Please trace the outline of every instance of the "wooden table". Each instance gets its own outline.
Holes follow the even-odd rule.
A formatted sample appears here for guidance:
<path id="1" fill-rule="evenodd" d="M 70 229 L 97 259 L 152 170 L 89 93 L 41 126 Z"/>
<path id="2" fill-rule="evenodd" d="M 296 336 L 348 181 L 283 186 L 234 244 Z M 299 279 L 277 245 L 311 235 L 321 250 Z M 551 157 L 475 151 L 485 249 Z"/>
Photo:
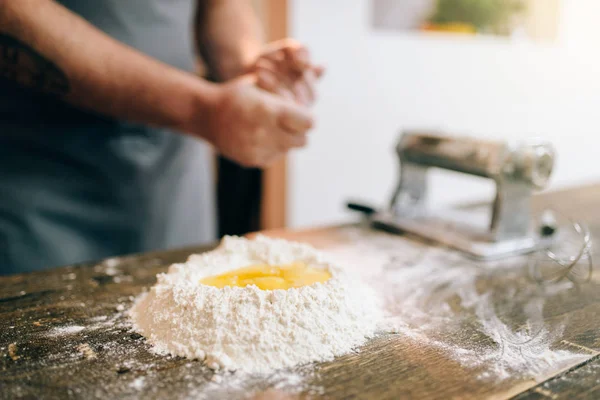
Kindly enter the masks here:
<path id="1" fill-rule="evenodd" d="M 285 372 L 266 377 L 245 377 L 235 374 L 219 378 L 196 361 L 153 355 L 142 337 L 130 329 L 125 314 L 135 296 L 154 283 L 156 274 L 165 270 L 169 264 L 185 260 L 189 254 L 207 249 L 193 248 L 110 259 L 97 263 L 72 266 L 34 273 L 0 278 L 0 399 L 32 398 L 228 398 L 283 398 L 378 399 L 517 398 L 521 399 L 600 398 L 600 281 L 597 272 L 589 282 L 577 285 L 567 281 L 556 284 L 540 284 L 533 281 L 524 259 L 490 266 L 477 266 L 446 250 L 427 247 L 414 239 L 375 232 L 360 224 L 297 232 L 273 232 L 268 234 L 310 242 L 316 246 L 362 263 L 368 268 L 382 262 L 393 271 L 420 271 L 414 267 L 430 268 L 424 260 L 435 250 L 439 260 L 448 260 L 447 271 L 463 271 L 452 280 L 443 281 L 444 272 L 436 276 L 436 287 L 429 278 L 398 284 L 413 285 L 414 290 L 405 290 L 398 301 L 407 301 L 400 307 L 418 307 L 423 325 L 403 308 L 399 312 L 408 324 L 397 333 L 386 333 L 370 341 L 357 352 L 323 364 L 298 370 L 305 378 L 300 391 L 290 386 Z M 597 237 L 600 232 L 600 185 L 540 195 L 535 200 L 536 209 L 552 207 L 573 218 L 585 222 Z M 526 326 L 537 311 L 540 317 L 539 328 Z M 419 250 L 411 260 L 400 260 L 412 247 Z M 497 333 L 486 326 L 490 321 L 501 324 Z M 468 290 L 478 297 L 470 303 L 465 294 Z M 394 260 L 384 259 L 393 251 Z"/>

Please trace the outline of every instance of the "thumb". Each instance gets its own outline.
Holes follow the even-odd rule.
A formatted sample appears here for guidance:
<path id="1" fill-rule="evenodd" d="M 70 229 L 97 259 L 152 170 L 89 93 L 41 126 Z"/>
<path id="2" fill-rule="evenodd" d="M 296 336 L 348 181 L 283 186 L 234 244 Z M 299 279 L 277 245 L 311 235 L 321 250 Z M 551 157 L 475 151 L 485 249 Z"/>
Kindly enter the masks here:
<path id="1" fill-rule="evenodd" d="M 293 134 L 303 134 L 314 126 L 314 122 L 312 114 L 307 108 L 285 99 L 281 99 L 279 109 L 277 121 L 278 126 L 282 129 Z"/>

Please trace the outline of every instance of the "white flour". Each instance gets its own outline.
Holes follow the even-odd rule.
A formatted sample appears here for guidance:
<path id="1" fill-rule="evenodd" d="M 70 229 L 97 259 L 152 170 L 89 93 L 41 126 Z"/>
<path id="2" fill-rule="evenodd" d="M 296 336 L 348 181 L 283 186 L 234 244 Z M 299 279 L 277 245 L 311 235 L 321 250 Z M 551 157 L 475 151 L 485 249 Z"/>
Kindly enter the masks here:
<path id="1" fill-rule="evenodd" d="M 418 341 L 422 346 L 438 348 L 465 367 L 479 370 L 478 378 L 498 380 L 520 377 L 543 378 L 548 371 L 559 369 L 584 360 L 588 355 L 556 348 L 568 321 L 556 317 L 553 322 L 545 322 L 543 312 L 547 302 L 568 298 L 573 289 L 573 282 L 567 281 L 540 286 L 526 277 L 527 265 L 523 259 L 516 259 L 511 263 L 476 263 L 446 249 L 430 247 L 403 237 L 358 229 L 349 229 L 344 232 L 346 242 L 338 247 L 328 248 L 328 253 L 347 269 L 360 271 L 366 281 L 382 295 L 387 318 L 404 339 Z M 472 338 L 484 335 L 489 339 L 488 343 Z M 510 315 L 520 315 L 525 319 L 514 320 Z"/>
<path id="2" fill-rule="evenodd" d="M 47 336 L 61 336 L 75 334 L 80 332 L 86 329 L 84 326 L 80 326 L 72 325 L 71 326 L 59 327 L 55 328 L 48 332 Z"/>
<path id="3" fill-rule="evenodd" d="M 375 334 L 381 320 L 377 296 L 359 280 L 335 267 L 324 255 L 307 245 L 259 236 L 253 240 L 227 236 L 216 251 L 191 256 L 186 263 L 172 265 L 167 274 L 160 274 L 156 285 L 147 293 L 140 296 L 130 312 L 136 330 L 147 338 L 157 352 L 204 360 L 211 369 L 241 370 L 253 373 L 262 373 L 317 361 L 325 361 L 353 350 Z M 256 263 L 284 264 L 298 261 L 327 268 L 333 276 L 327 282 L 285 290 L 261 290 L 254 286 L 217 288 L 200 284 L 200 279 Z"/>
<path id="4" fill-rule="evenodd" d="M 244 373 L 239 371 L 229 374 L 217 374 L 213 375 L 210 382 L 198 388 L 192 388 L 185 398 L 197 400 L 228 399 L 295 399 L 301 393 L 309 399 L 323 394 L 323 387 L 309 383 L 317 375 L 311 367 L 307 366 L 290 370 L 286 369 L 277 371 L 267 375 L 262 374 L 254 375 Z"/>
<path id="5" fill-rule="evenodd" d="M 325 293 L 312 312 L 299 313 L 296 318 L 281 309 L 301 309 L 301 301 L 308 293 L 294 288 L 298 301 L 290 295 L 277 299 L 278 307 L 263 297 L 268 292 L 247 288 L 234 295 L 233 289 L 214 295 L 205 290 L 197 299 L 207 305 L 207 310 L 193 314 L 186 308 L 191 293 L 196 293 L 198 279 L 255 262 L 266 261 L 274 264 L 313 259 L 323 264 L 324 256 L 307 247 L 259 240 L 263 244 L 250 251 L 245 243 L 233 240 L 209 257 L 193 256 L 186 265 L 172 267 L 169 275 L 160 277 L 158 286 L 136 306 L 146 329 L 144 333 L 138 321 L 138 329 L 161 351 L 179 355 L 194 354 L 193 341 L 201 350 L 208 349 L 206 360 L 218 368 L 222 362 L 227 367 L 263 371 L 313 361 L 326 360 L 350 350 L 352 341 L 360 345 L 373 332 L 382 312 L 387 326 L 392 326 L 393 340 L 415 342 L 444 359 L 451 358 L 479 379 L 495 381 L 530 379 L 543 380 L 550 372 L 569 367 L 590 357 L 588 353 L 569 342 L 569 321 L 560 315 L 549 319 L 546 313 L 552 305 L 580 295 L 577 288 L 568 280 L 540 285 L 529 277 L 529 267 L 523 258 L 517 258 L 511 263 L 474 263 L 451 251 L 426 245 L 404 237 L 358 228 L 348 228 L 341 231 L 335 242 L 323 241 L 328 259 L 325 263 L 337 279 L 328 282 L 340 292 L 318 289 L 313 293 Z M 233 387 L 244 391 L 248 382 L 265 382 L 265 374 L 253 381 L 245 374 L 224 375 L 223 382 L 210 382 L 214 390 L 206 393 L 232 393 Z M 307 334 L 299 327 L 306 318 L 304 325 L 312 334 L 295 342 L 292 335 Z M 187 341 L 164 335 L 170 323 L 172 330 Z M 221 306 L 232 302 L 234 298 L 246 300 L 237 307 Z M 237 347 L 241 340 L 256 342 L 251 348 Z M 151 323 L 163 330 L 160 335 L 150 330 Z M 361 284 L 349 280 L 348 276 L 360 276 Z M 202 337 L 189 338 L 192 332 L 201 332 Z M 265 321 L 253 326 L 248 325 L 249 320 Z M 344 266 L 343 274 L 330 264 Z M 332 334 L 318 340 L 318 332 Z M 209 322 L 203 326 L 198 320 L 208 317 Z M 333 318 L 338 318 L 336 328 L 332 328 Z M 220 300 L 211 304 L 207 297 Z M 185 335 L 180 331 L 187 327 L 189 331 Z M 176 342 L 186 343 L 178 349 Z M 175 314 L 174 322 L 166 321 Z M 382 299 L 376 300 L 372 290 Z M 142 309 L 150 315 L 141 316 Z M 299 392 L 306 389 L 297 384 Z M 354 327 L 347 321 L 356 320 Z M 317 236 L 313 244 L 320 243 Z M 293 375 L 292 370 L 282 370 Z"/>

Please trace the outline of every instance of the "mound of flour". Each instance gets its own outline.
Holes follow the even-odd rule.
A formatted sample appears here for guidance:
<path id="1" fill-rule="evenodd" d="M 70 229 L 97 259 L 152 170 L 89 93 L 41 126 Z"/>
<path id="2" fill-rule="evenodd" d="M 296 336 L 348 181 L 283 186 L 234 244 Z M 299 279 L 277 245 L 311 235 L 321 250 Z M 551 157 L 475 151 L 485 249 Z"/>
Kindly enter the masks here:
<path id="1" fill-rule="evenodd" d="M 225 237 L 218 248 L 211 252 L 190 256 L 186 263 L 172 265 L 166 274 L 159 274 L 157 282 L 149 292 L 141 295 L 130 311 L 135 330 L 145 336 L 156 352 L 203 360 L 211 369 L 241 370 L 252 373 L 262 373 L 317 361 L 325 361 L 352 351 L 375 334 L 382 319 L 377 296 L 359 280 L 349 275 L 329 262 L 324 255 L 308 245 L 259 236 L 252 240 L 235 237 Z M 333 275 L 327 282 L 285 290 L 260 290 L 256 286 L 216 288 L 198 283 L 203 278 L 258 263 L 285 264 L 299 261 L 325 268 Z"/>

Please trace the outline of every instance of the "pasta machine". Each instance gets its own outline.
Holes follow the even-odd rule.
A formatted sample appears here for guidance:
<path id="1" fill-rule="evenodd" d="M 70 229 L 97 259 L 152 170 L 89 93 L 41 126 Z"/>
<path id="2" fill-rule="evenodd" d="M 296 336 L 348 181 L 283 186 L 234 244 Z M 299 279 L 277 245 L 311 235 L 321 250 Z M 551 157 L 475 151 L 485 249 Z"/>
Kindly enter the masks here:
<path id="1" fill-rule="evenodd" d="M 491 260 L 532 252 L 550 246 L 555 238 L 553 227 L 534 220 L 530 203 L 533 192 L 547 187 L 552 172 L 556 153 L 551 144 L 538 140 L 517 143 L 452 136 L 439 133 L 408 131 L 401 136 L 396 148 L 399 164 L 399 181 L 387 209 L 368 211 L 358 205 L 348 205 L 355 210 L 366 211 L 373 226 L 393 232 L 409 232 L 461 251 L 474 259 Z M 428 184 L 427 179 L 428 173 L 434 167 L 494 180 L 495 194 L 493 202 L 469 206 L 436 209 L 427 206 Z"/>

